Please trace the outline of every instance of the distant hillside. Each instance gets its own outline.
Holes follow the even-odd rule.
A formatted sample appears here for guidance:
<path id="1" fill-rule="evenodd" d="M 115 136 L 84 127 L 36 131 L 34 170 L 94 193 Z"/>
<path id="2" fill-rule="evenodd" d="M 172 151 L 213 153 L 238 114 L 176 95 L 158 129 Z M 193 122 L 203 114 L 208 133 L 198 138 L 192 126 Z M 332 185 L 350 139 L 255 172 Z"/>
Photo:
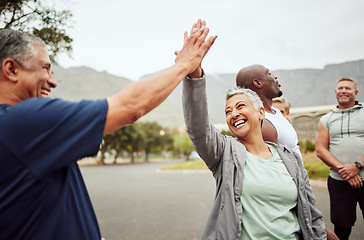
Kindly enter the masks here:
<path id="1" fill-rule="evenodd" d="M 355 61 L 338 64 L 333 64 L 325 66 L 323 70 L 311 69 L 289 70 L 272 71 L 278 76 L 278 79 L 282 86 L 281 88 L 286 98 L 292 103 L 292 107 L 300 107 L 336 104 L 336 99 L 334 91 L 338 80 L 342 77 L 348 77 L 353 79 L 356 81 L 359 92 L 357 100 L 362 102 L 364 99 L 364 60 Z"/>
<path id="2" fill-rule="evenodd" d="M 56 65 L 52 66 L 52 70 L 58 82 L 57 88 L 53 89 L 51 93 L 51 97 L 72 101 L 79 101 L 83 99 L 99 99 L 114 95 L 124 88 L 124 87 L 133 82 L 126 78 L 112 75 L 106 72 L 100 72 L 88 67 L 74 67 L 66 69 Z M 140 119 L 140 121 L 158 121 L 162 126 L 169 127 L 178 127 L 183 125 L 183 120 L 181 107 L 168 101 L 165 101 L 157 108 L 147 115 Z"/>
<path id="3" fill-rule="evenodd" d="M 357 81 L 359 93 L 357 101 L 364 101 L 364 60 L 360 60 L 345 63 L 328 65 L 321 69 L 274 70 L 270 71 L 277 76 L 285 97 L 292 103 L 292 108 L 322 105 L 336 104 L 334 89 L 338 80 L 345 75 Z M 55 97 L 73 101 L 78 101 L 81 99 L 98 99 L 113 95 L 132 82 L 128 79 L 111 75 L 106 72 L 99 72 L 87 67 L 78 67 L 66 69 L 56 65 L 53 70 L 56 77 L 59 82 L 58 88 L 52 91 L 52 96 Z M 211 75 L 207 73 L 207 89 L 209 108 L 209 113 L 211 121 L 215 123 L 221 123 L 225 122 L 224 112 L 225 100 L 225 90 L 235 86 L 235 81 L 236 73 L 226 74 L 215 74 Z M 166 101 L 146 116 L 141 119 L 141 121 L 158 121 L 162 126 L 169 127 L 179 127 L 183 125 L 183 119 L 181 101 L 181 84 L 168 98 Z"/>
<path id="4" fill-rule="evenodd" d="M 52 66 L 52 70 L 54 73 L 54 75 L 58 82 L 58 87 L 52 90 L 52 97 L 60 98 L 72 101 L 78 101 L 82 99 L 97 99 L 102 98 L 113 95 L 126 86 L 132 82 L 132 81 L 126 78 L 111 75 L 106 72 L 99 72 L 91 68 L 87 67 L 74 67 L 66 69 L 56 65 L 57 66 Z"/>

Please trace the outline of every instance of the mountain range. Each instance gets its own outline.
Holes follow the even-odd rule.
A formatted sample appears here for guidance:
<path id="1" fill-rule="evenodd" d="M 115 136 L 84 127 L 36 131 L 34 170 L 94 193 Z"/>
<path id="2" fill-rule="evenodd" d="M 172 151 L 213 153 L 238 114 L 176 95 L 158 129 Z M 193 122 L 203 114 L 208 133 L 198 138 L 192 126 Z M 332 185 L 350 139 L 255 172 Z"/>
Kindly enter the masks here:
<path id="1" fill-rule="evenodd" d="M 327 65 L 322 69 L 271 70 L 271 73 L 277 76 L 283 92 L 283 96 L 292 103 L 292 108 L 326 105 L 336 104 L 336 100 L 334 91 L 337 81 L 342 77 L 349 77 L 356 81 L 359 92 L 357 100 L 363 103 L 364 99 L 364 60 L 359 60 L 342 63 Z M 88 67 L 78 67 L 64 68 L 56 64 L 53 68 L 54 75 L 58 81 L 58 87 L 52 91 L 51 97 L 72 101 L 78 101 L 82 99 L 98 99 L 107 97 L 115 94 L 133 81 L 126 78 L 113 75 L 106 72 L 100 72 Z M 230 73 L 212 74 L 206 73 L 207 85 L 207 93 L 208 99 L 210 120 L 216 124 L 225 122 L 224 106 L 225 106 L 225 90 L 235 86 L 235 81 L 236 73 Z M 172 128 L 183 126 L 183 118 L 181 102 L 182 94 L 181 83 L 176 89 L 162 104 L 138 121 L 157 121 L 161 126 Z"/>

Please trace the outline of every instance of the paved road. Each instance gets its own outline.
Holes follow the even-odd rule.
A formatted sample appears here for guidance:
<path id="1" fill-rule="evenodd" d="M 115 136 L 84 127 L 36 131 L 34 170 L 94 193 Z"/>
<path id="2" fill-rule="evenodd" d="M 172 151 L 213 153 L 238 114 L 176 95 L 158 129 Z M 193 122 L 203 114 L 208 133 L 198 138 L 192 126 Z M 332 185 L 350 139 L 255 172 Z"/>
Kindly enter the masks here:
<path id="1" fill-rule="evenodd" d="M 153 163 L 125 164 L 117 166 L 82 166 L 81 169 L 99 221 L 102 235 L 107 240 L 195 240 L 199 239 L 212 205 L 215 191 L 214 180 L 210 172 L 173 172 L 161 172 L 157 170 L 170 163 Z M 314 189 L 319 208 L 324 214 L 327 227 L 333 229 L 329 219 L 329 203 L 327 189 L 319 187 Z M 364 222 L 360 214 L 351 236 L 351 240 L 364 240 Z"/>

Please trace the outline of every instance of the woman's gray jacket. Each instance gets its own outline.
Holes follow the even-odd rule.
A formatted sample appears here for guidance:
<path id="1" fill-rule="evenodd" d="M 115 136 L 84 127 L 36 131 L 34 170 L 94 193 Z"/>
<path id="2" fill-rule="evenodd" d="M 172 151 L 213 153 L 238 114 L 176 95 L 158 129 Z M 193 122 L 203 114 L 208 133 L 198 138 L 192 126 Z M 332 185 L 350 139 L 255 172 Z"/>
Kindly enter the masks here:
<path id="1" fill-rule="evenodd" d="M 214 204 L 203 233 L 202 239 L 240 240 L 242 225 L 242 214 L 243 210 L 240 198 L 242 193 L 242 185 L 246 155 L 246 149 L 244 145 L 232 137 L 222 135 L 208 120 L 207 100 L 206 95 L 205 77 L 198 79 L 192 79 L 186 78 L 183 82 L 183 107 L 186 130 L 193 143 L 196 150 L 211 171 L 216 181 L 216 192 Z M 315 200 L 302 159 L 284 146 L 274 144 L 286 167 L 293 179 L 297 187 L 298 193 L 298 202 L 296 210 L 302 234 L 302 239 L 326 239 L 325 228 L 322 215 L 317 209 Z"/>

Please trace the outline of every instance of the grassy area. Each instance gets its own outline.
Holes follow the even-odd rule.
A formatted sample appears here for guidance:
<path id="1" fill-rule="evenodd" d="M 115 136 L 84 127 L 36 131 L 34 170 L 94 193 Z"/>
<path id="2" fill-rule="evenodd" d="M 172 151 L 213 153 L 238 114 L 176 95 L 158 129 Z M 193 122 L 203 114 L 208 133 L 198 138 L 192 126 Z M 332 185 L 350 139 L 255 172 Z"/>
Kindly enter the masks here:
<path id="1" fill-rule="evenodd" d="M 201 160 L 195 160 L 191 161 L 187 161 L 180 163 L 172 164 L 161 169 L 163 170 L 208 170 L 208 169 L 205 163 Z"/>
<path id="2" fill-rule="evenodd" d="M 324 164 L 321 160 L 317 158 L 315 152 L 309 152 L 307 153 L 303 153 L 303 155 L 304 165 L 307 171 L 310 178 L 313 179 L 325 179 L 328 177 L 329 173 L 329 167 Z M 188 161 L 167 166 L 162 169 L 163 170 L 197 170 L 201 169 L 205 170 L 208 169 L 203 161 L 199 160 L 201 161 Z"/>
<path id="3" fill-rule="evenodd" d="M 301 154 L 303 155 L 304 165 L 307 171 L 310 178 L 313 179 L 318 179 L 322 178 L 323 179 L 327 179 L 328 176 L 330 171 L 329 167 L 326 165 L 317 157 L 315 152 L 309 152 Z"/>

